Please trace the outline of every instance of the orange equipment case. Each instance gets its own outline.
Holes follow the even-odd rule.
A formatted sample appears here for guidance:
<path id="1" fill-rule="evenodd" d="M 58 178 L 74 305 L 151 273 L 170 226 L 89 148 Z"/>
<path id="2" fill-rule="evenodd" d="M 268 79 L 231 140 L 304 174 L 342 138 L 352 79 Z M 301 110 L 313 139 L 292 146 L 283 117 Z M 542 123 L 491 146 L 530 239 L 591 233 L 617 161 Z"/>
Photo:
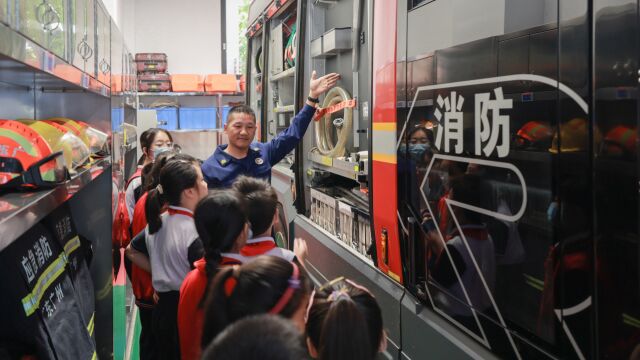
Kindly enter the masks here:
<path id="1" fill-rule="evenodd" d="M 172 74 L 171 77 L 172 88 L 174 92 L 204 92 L 204 80 L 201 75 L 191 74 Z"/>
<path id="2" fill-rule="evenodd" d="M 238 91 L 238 83 L 235 74 L 210 74 L 206 76 L 205 84 L 205 88 L 206 92 L 223 93 L 234 93 Z"/>

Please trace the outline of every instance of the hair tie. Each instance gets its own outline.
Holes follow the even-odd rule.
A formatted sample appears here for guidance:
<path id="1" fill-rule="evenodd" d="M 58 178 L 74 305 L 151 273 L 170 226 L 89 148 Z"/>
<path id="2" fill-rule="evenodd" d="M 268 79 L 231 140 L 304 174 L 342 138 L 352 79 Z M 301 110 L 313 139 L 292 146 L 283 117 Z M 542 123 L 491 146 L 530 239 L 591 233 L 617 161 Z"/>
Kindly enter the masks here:
<path id="1" fill-rule="evenodd" d="M 237 265 L 233 265 L 232 268 L 232 272 L 231 276 L 226 279 L 224 284 L 224 288 L 225 296 L 228 298 L 232 295 L 237 284 L 238 272 L 239 266 Z"/>
<path id="2" fill-rule="evenodd" d="M 299 271 L 298 267 L 295 263 L 291 262 L 293 269 L 292 275 L 288 281 L 288 287 L 275 305 L 269 312 L 269 314 L 279 314 L 288 303 L 292 297 L 296 289 L 300 289 Z"/>
<path id="3" fill-rule="evenodd" d="M 161 196 L 163 193 L 163 188 L 161 184 L 158 184 L 156 187 L 156 189 Z"/>
<path id="4" fill-rule="evenodd" d="M 231 296 L 237 284 L 237 280 L 232 274 L 232 276 L 226 279 L 224 285 L 225 296 L 228 298 Z"/>
<path id="5" fill-rule="evenodd" d="M 329 301 L 333 302 L 337 302 L 341 300 L 352 300 L 348 293 L 348 289 L 344 288 L 343 288 L 339 290 L 335 290 L 329 295 L 328 300 Z"/>

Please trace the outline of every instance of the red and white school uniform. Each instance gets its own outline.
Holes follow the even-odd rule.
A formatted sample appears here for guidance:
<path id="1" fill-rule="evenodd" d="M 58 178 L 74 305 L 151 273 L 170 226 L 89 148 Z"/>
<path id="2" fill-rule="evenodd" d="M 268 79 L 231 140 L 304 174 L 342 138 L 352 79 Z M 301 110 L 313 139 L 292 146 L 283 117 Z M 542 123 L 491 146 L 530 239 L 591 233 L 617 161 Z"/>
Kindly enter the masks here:
<path id="1" fill-rule="evenodd" d="M 269 255 L 279 257 L 292 262 L 295 258 L 295 253 L 290 250 L 281 248 L 278 247 L 275 241 L 272 237 L 261 237 L 247 240 L 246 245 L 241 249 L 240 254 L 248 258 L 253 258 L 262 255 Z"/>
<path id="2" fill-rule="evenodd" d="M 204 314 L 201 305 L 202 300 L 205 295 L 208 279 L 206 271 L 206 260 L 203 258 L 193 263 L 195 267 L 186 277 L 180 289 L 180 295 L 178 307 L 178 331 L 180 343 L 181 360 L 198 360 L 201 356 L 201 342 Z M 220 268 L 228 266 L 239 265 L 246 262 L 246 258 L 239 254 L 222 253 L 222 258 L 219 265 Z"/>

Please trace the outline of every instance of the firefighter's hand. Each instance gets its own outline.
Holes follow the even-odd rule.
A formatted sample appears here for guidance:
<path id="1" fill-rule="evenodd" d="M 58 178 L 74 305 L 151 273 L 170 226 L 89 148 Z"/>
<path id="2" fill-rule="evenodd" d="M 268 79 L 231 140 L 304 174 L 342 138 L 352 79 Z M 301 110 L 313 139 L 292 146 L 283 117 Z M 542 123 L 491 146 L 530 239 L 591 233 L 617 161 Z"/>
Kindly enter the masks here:
<path id="1" fill-rule="evenodd" d="M 315 69 L 311 76 L 310 83 L 309 96 L 313 98 L 317 98 L 324 93 L 336 85 L 337 81 L 340 79 L 340 75 L 336 73 L 331 73 L 323 76 L 319 78 L 317 78 Z"/>
<path id="2" fill-rule="evenodd" d="M 301 238 L 295 238 L 294 241 L 294 246 L 293 250 L 295 255 L 299 262 L 299 263 L 304 265 L 305 260 L 308 255 L 308 251 L 307 244 L 305 240 Z"/>

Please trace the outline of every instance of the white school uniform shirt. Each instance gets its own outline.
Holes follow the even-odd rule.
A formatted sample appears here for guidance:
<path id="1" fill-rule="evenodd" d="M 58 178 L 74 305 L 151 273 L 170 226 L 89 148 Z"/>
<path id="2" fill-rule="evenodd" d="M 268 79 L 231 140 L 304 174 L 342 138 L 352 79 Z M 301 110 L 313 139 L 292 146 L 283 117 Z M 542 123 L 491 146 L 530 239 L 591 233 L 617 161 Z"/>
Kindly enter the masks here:
<path id="1" fill-rule="evenodd" d="M 193 212 L 185 208 L 170 206 L 168 211 L 161 215 L 162 221 L 162 226 L 159 231 L 154 234 L 148 234 L 148 226 L 145 230 L 146 234 L 146 243 L 151 265 L 152 283 L 154 289 L 158 292 L 179 291 L 182 283 L 188 272 L 191 271 L 188 255 L 189 248 L 198 237 L 198 235 L 193 218 Z"/>
<path id="2" fill-rule="evenodd" d="M 246 245 L 242 249 L 240 254 L 250 259 L 262 255 L 269 255 L 279 257 L 288 261 L 292 261 L 295 257 L 295 253 L 290 250 L 277 247 L 275 240 L 271 237 L 260 237 L 247 240 Z"/>

